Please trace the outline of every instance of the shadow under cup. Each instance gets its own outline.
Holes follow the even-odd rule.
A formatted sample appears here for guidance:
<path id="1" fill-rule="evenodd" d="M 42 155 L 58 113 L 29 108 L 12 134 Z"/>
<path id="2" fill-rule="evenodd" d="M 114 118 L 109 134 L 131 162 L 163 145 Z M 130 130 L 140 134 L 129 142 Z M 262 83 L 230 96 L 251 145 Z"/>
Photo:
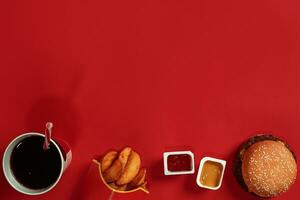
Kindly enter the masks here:
<path id="1" fill-rule="evenodd" d="M 42 144 L 44 140 L 44 135 L 39 133 L 27 133 L 17 137 L 10 142 L 5 151 L 3 157 L 3 162 L 2 162 L 4 174 L 10 185 L 16 190 L 24 194 L 31 195 L 37 195 L 45 193 L 51 190 L 59 181 L 63 173 L 70 163 L 72 155 L 70 148 L 66 148 L 68 146 L 62 142 L 58 143 L 51 138 L 50 150 L 43 150 Z M 24 170 L 30 168 L 28 171 Z M 44 183 L 45 185 L 39 184 Z"/>

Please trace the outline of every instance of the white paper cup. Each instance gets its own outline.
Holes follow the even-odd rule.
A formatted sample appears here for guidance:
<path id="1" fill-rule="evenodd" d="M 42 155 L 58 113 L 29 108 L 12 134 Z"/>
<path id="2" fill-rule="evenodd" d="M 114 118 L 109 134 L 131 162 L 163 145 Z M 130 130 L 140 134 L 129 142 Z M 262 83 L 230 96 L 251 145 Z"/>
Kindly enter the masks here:
<path id="1" fill-rule="evenodd" d="M 31 195 L 39 195 L 45 193 L 49 191 L 58 183 L 61 178 L 62 175 L 70 163 L 72 158 L 72 153 L 69 147 L 65 142 L 61 141 L 60 140 L 58 144 L 55 140 L 51 139 L 51 143 L 57 148 L 61 161 L 61 167 L 59 175 L 57 179 L 53 184 L 48 186 L 48 187 L 41 189 L 32 189 L 25 186 L 20 183 L 15 177 L 12 171 L 11 166 L 11 161 L 10 163 L 12 152 L 13 150 L 18 143 L 28 137 L 35 136 L 39 136 L 44 137 L 44 135 L 40 133 L 30 132 L 32 133 L 26 133 L 19 136 L 12 140 L 7 147 L 4 153 L 2 162 L 3 170 L 5 177 L 10 185 L 16 190 L 24 194 Z"/>
<path id="2" fill-rule="evenodd" d="M 167 175 L 179 175 L 190 174 L 194 174 L 195 171 L 194 166 L 194 154 L 190 151 L 174 151 L 172 152 L 164 152 L 163 156 L 164 166 L 164 174 Z M 168 157 L 174 155 L 189 155 L 191 159 L 191 170 L 185 171 L 177 171 L 173 172 L 168 169 Z"/>
<path id="3" fill-rule="evenodd" d="M 221 187 L 224 174 L 226 165 L 226 161 L 224 160 L 219 159 L 210 157 L 205 157 L 201 159 L 200 163 L 197 177 L 196 181 L 198 186 L 204 188 L 212 190 L 217 190 Z M 212 187 L 208 186 L 202 184 L 200 180 L 204 164 L 208 161 L 211 161 L 220 164 L 222 166 L 222 170 L 219 183 L 216 187 Z"/>

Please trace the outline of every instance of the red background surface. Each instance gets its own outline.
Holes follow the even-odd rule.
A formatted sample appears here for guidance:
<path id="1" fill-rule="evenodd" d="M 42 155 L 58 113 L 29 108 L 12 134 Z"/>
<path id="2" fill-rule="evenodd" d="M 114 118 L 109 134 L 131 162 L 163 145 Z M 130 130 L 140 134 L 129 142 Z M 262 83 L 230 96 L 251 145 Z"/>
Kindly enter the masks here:
<path id="1" fill-rule="evenodd" d="M 143 165 L 148 168 L 149 196 L 140 192 L 128 195 L 115 195 L 114 200 L 131 199 L 169 199 L 176 200 L 207 199 L 256 199 L 239 188 L 232 174 L 232 159 L 237 146 L 249 136 L 259 133 L 271 132 L 288 141 L 298 155 L 300 155 L 300 22 L 299 1 L 261 0 L 246 1 L 232 0 L 201 0 L 189 1 L 185 0 L 145 1 L 136 0 L 120 1 L 76 0 L 63 1 L 59 0 L 45 1 L 35 0 L 17 1 L 12 0 L 0 2 L 0 68 L 0 150 L 1 156 L 8 142 L 21 133 L 33 131 L 43 131 L 46 120 L 54 122 L 53 136 L 65 139 L 71 144 L 74 156 L 71 165 L 56 188 L 43 196 L 31 197 L 16 193 L 8 184 L 0 171 L 0 199 L 58 199 L 85 200 L 108 199 L 109 193 L 99 181 L 96 169 L 91 160 L 95 155 L 104 153 L 111 148 L 119 149 L 127 145 L 133 146 L 142 156 Z M 228 164 L 221 189 L 215 192 L 196 187 L 195 175 L 163 177 L 162 154 L 167 149 L 190 149 L 195 153 L 196 169 L 203 155 L 226 159 Z M 296 199 L 300 188 L 299 179 L 291 190 L 278 199 Z"/>

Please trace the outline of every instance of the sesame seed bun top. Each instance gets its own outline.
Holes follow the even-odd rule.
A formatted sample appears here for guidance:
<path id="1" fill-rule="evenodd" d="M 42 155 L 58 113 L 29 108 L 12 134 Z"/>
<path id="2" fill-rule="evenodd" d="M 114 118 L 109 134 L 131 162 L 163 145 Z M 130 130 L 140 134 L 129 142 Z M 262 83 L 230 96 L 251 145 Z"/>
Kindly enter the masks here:
<path id="1" fill-rule="evenodd" d="M 265 140 L 252 144 L 244 153 L 242 159 L 242 175 L 245 183 L 249 191 L 254 193 L 259 196 L 264 197 L 273 197 L 287 191 L 295 181 L 297 173 L 297 165 L 294 157 L 292 153 L 286 146 L 283 142 L 279 141 Z"/>

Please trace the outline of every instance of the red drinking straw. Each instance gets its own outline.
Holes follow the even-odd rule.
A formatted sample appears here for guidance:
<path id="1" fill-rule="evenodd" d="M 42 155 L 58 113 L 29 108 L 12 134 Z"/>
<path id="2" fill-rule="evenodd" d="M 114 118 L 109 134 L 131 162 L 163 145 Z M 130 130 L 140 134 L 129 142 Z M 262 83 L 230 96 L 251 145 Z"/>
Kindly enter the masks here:
<path id="1" fill-rule="evenodd" d="M 45 138 L 44 142 L 43 147 L 44 150 L 48 150 L 49 148 L 51 136 L 51 130 L 53 126 L 53 123 L 52 122 L 48 122 L 46 123 L 45 134 Z"/>

